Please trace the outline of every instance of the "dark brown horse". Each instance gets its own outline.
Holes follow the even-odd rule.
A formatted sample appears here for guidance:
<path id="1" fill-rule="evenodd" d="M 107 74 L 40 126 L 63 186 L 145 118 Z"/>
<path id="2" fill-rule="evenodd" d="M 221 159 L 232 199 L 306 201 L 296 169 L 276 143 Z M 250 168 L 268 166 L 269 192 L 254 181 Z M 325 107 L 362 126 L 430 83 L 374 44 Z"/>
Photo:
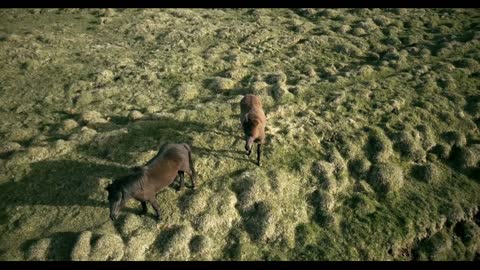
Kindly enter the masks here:
<path id="1" fill-rule="evenodd" d="M 143 209 L 143 214 L 148 213 L 147 204 L 148 201 L 156 211 L 156 219 L 160 218 L 159 206 L 156 201 L 156 195 L 159 191 L 168 186 L 176 179 L 177 175 L 180 175 L 180 190 L 183 186 L 184 182 L 184 171 L 188 174 L 192 181 L 192 188 L 195 189 L 195 182 L 196 174 L 191 156 L 191 148 L 186 143 L 181 144 L 164 144 L 160 149 L 156 156 L 149 161 L 144 167 L 134 167 L 132 173 L 114 181 L 105 189 L 108 191 L 108 198 L 110 206 L 110 218 L 113 220 L 117 219 L 120 211 L 125 205 L 128 200 L 132 198 L 140 201 Z"/>
<path id="2" fill-rule="evenodd" d="M 257 165 L 260 166 L 261 146 L 265 140 L 265 133 L 266 117 L 262 107 L 262 104 L 259 97 L 254 95 L 249 94 L 244 96 L 240 102 L 240 106 L 241 110 L 240 119 L 244 132 L 246 143 L 245 147 L 247 156 L 249 156 L 252 150 L 252 146 L 254 142 L 257 143 Z"/>

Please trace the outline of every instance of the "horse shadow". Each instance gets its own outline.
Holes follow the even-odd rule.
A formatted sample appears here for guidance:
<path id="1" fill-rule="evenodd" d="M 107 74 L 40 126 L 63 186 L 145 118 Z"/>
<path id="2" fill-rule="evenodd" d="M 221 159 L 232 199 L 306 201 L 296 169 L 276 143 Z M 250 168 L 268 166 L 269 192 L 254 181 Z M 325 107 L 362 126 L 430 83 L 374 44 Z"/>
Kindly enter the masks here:
<path id="1" fill-rule="evenodd" d="M 107 123 L 97 129 L 115 131 L 121 128 L 127 128 L 128 132 L 112 133 L 112 137 L 100 143 L 90 142 L 78 146 L 77 151 L 86 156 L 92 156 L 106 161 L 101 163 L 78 160 L 47 160 L 30 163 L 28 173 L 17 181 L 11 181 L 1 185 L 0 202 L 0 223 L 8 223 L 6 209 L 11 207 L 20 206 L 45 205 L 50 206 L 85 206 L 104 207 L 108 208 L 107 193 L 105 189 L 106 183 L 99 181 L 100 178 L 114 179 L 132 172 L 130 168 L 135 162 L 134 158 L 138 153 L 153 150 L 157 151 L 163 143 L 169 142 L 174 143 L 187 143 L 192 145 L 192 133 L 210 132 L 215 129 L 207 124 L 191 121 L 181 121 L 170 118 L 165 118 L 132 122 L 120 117 L 115 117 L 111 123 Z M 192 146 L 193 155 L 201 156 L 216 153 L 224 157 L 244 161 L 249 159 L 240 157 L 245 153 L 235 150 L 215 150 Z M 136 209 L 125 209 L 130 212 L 136 212 Z M 175 189 L 175 184 L 170 187 Z"/>
<path id="2" fill-rule="evenodd" d="M 245 151 L 243 151 L 232 149 L 231 150 L 223 149 L 216 150 L 204 148 L 202 147 L 192 146 L 192 152 L 197 155 L 201 156 L 205 156 L 209 155 L 214 154 L 218 155 L 222 157 L 236 160 L 241 161 L 249 161 L 253 163 L 255 163 L 254 161 L 249 159 L 245 157 Z"/>
<path id="3" fill-rule="evenodd" d="M 87 155 L 93 156 L 124 164 L 132 163 L 139 153 L 153 150 L 157 152 L 164 143 L 185 143 L 192 145 L 194 134 L 206 132 L 212 128 L 208 125 L 200 122 L 192 121 L 182 121 L 166 117 L 155 119 L 149 119 L 130 122 L 117 116 L 114 121 L 112 116 L 112 123 L 107 123 L 97 128 L 101 130 L 108 130 L 111 136 L 107 135 L 92 143 L 83 145 L 78 150 Z M 127 132 L 120 132 L 126 128 Z"/>
<path id="4" fill-rule="evenodd" d="M 92 155 L 119 163 L 131 163 L 136 157 L 138 153 L 154 150 L 157 151 L 165 143 L 186 143 L 191 146 L 194 157 L 197 155 L 204 156 L 212 154 L 216 154 L 226 158 L 234 159 L 240 161 L 249 161 L 244 152 L 236 149 L 243 140 L 241 134 L 232 129 L 224 130 L 219 130 L 210 124 L 194 121 L 182 121 L 167 117 L 132 122 L 127 125 L 128 119 L 124 119 L 120 117 L 112 118 L 112 123 L 108 123 L 98 128 L 102 130 L 114 131 L 127 127 L 128 132 L 117 134 L 115 138 L 82 146 L 80 150 L 89 155 Z M 198 147 L 193 144 L 195 134 L 203 134 L 206 133 L 214 133 L 218 135 L 236 139 L 228 149 L 215 150 L 211 148 Z"/>
<path id="5" fill-rule="evenodd" d="M 31 163 L 29 173 L 18 181 L 12 181 L 1 185 L 2 191 L 0 203 L 4 206 L 33 205 L 68 206 L 100 206 L 103 204 L 97 200 L 92 199 L 92 195 L 101 188 L 101 184 L 97 179 L 104 178 L 114 178 L 129 172 L 128 168 L 116 165 L 106 165 L 89 162 L 68 160 L 49 160 Z"/>

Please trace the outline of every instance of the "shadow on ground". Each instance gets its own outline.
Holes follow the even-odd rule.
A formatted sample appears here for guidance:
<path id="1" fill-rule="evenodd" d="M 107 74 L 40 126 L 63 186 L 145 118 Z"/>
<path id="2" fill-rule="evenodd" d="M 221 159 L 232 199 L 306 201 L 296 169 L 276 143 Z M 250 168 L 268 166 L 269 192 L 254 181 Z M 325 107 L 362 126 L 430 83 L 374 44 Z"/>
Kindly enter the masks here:
<path id="1" fill-rule="evenodd" d="M 30 173 L 17 182 L 10 182 L 2 185 L 2 198 L 1 202 L 2 206 L 31 205 L 72 206 L 98 206 L 104 203 L 88 198 L 98 189 L 98 178 L 111 178 L 128 173 L 128 168 L 111 165 L 101 165 L 93 163 L 67 160 L 54 160 L 52 161 L 43 161 L 32 163 Z"/>

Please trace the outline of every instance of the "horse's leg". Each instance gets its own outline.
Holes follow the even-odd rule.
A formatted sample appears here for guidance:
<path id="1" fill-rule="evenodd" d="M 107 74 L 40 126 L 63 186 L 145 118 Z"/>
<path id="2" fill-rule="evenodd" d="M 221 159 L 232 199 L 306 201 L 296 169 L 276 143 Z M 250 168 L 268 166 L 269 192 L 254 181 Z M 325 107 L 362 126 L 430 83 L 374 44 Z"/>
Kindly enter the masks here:
<path id="1" fill-rule="evenodd" d="M 160 220 L 160 209 L 158 204 L 155 199 L 155 198 L 149 200 L 150 203 L 153 207 L 156 213 L 156 216 L 155 216 L 157 220 Z"/>
<path id="2" fill-rule="evenodd" d="M 248 150 L 248 140 L 245 145 L 246 153 L 247 156 L 251 156 L 250 155 L 252 151 L 250 150 L 252 149 Z"/>
<path id="3" fill-rule="evenodd" d="M 192 182 L 192 189 L 195 189 L 195 181 L 196 173 L 193 169 L 193 171 L 189 169 L 185 171 L 189 176 Z"/>
<path id="4" fill-rule="evenodd" d="M 263 144 L 257 144 L 257 165 L 260 166 L 261 166 L 260 160 L 261 154 L 261 145 Z"/>
<path id="5" fill-rule="evenodd" d="M 194 190 L 196 189 L 196 185 L 195 183 L 197 175 L 197 174 L 194 168 L 194 167 L 192 162 L 191 168 L 191 172 L 190 176 L 192 183 L 192 189 Z"/>
<path id="6" fill-rule="evenodd" d="M 172 183 L 175 183 L 176 184 L 180 178 L 180 172 L 179 172 Z"/>
<path id="7" fill-rule="evenodd" d="M 194 190 L 196 189 L 196 185 L 195 183 L 197 175 L 196 171 L 192 168 L 192 175 L 189 177 L 191 177 L 192 185 L 192 189 Z"/>
<path id="8" fill-rule="evenodd" d="M 145 215 L 148 213 L 148 210 L 146 201 L 141 201 L 142 209 L 142 213 L 140 214 Z"/>
<path id="9" fill-rule="evenodd" d="M 194 167 L 194 162 L 191 155 L 191 154 L 190 150 L 188 153 L 189 157 L 189 169 L 190 171 L 187 170 L 187 174 L 188 172 L 191 179 L 192 183 L 192 189 L 195 190 L 195 182 L 197 174 Z"/>
<path id="10" fill-rule="evenodd" d="M 180 179 L 180 185 L 178 190 L 176 191 L 179 191 L 183 188 L 184 184 L 184 171 L 180 171 L 179 173 Z"/>

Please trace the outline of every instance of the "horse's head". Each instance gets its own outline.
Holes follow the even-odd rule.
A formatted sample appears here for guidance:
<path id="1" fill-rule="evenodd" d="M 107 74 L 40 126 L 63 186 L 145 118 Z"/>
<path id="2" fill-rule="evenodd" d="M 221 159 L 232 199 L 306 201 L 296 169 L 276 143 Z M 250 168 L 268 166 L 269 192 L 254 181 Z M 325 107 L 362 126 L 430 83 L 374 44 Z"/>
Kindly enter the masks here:
<path id="1" fill-rule="evenodd" d="M 125 205 L 128 199 L 127 193 L 125 191 L 122 184 L 121 183 L 123 179 L 118 179 L 120 180 L 115 181 L 107 186 L 106 189 L 108 192 L 108 196 L 110 211 L 110 218 L 115 221 L 118 217 L 120 211 Z M 125 177 L 123 178 L 128 178 L 129 176 Z"/>

